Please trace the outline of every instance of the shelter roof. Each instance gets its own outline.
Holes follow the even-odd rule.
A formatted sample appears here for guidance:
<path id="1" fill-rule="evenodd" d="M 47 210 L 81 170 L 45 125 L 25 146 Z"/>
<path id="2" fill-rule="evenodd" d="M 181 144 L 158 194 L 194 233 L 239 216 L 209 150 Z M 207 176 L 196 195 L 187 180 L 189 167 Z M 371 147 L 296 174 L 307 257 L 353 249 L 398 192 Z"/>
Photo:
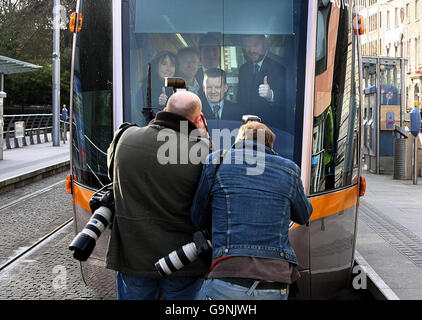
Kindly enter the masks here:
<path id="1" fill-rule="evenodd" d="M 0 74 L 5 74 L 5 75 L 18 73 L 31 72 L 36 71 L 42 68 L 42 66 L 35 65 L 30 63 L 21 61 L 0 55 Z"/>

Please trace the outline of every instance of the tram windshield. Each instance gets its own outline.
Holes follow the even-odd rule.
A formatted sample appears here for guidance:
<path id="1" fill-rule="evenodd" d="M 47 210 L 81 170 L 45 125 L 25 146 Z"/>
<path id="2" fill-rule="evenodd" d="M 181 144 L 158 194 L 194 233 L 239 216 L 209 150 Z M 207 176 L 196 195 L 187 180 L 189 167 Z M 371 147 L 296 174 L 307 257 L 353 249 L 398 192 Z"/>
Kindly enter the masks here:
<path id="1" fill-rule="evenodd" d="M 141 109 L 147 105 L 147 65 L 151 64 L 151 105 L 155 113 L 162 110 L 173 90 L 164 86 L 164 77 L 180 77 L 184 79 L 189 90 L 200 97 L 211 137 L 216 145 L 225 148 L 230 147 L 241 124 L 242 114 L 256 114 L 276 133 L 275 151 L 300 165 L 302 141 L 303 103 L 306 43 L 307 1 L 289 0 L 219 0 L 209 1 L 187 0 L 131 0 L 123 2 L 122 12 L 124 120 L 142 125 L 146 123 Z M 221 140 L 221 129 L 229 129 L 231 138 Z"/>

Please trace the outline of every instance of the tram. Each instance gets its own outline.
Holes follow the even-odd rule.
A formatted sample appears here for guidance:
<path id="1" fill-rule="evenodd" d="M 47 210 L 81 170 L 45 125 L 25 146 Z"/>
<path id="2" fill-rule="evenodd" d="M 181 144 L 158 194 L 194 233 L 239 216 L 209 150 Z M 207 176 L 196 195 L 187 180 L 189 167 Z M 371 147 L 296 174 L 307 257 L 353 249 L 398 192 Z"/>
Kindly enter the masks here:
<path id="1" fill-rule="evenodd" d="M 73 199 L 75 235 L 81 231 L 91 216 L 88 202 L 94 192 L 108 183 L 106 153 L 114 133 L 122 122 L 132 122 L 141 126 L 147 124 L 141 109 L 145 106 L 148 64 L 163 51 L 172 53 L 162 64 L 169 64 L 167 76 L 178 75 L 180 52 L 191 51 L 189 67 L 197 73 L 206 67 L 206 54 L 214 47 L 218 68 L 225 70 L 224 97 L 242 109 L 241 68 L 253 59 L 245 46 L 245 39 L 259 39 L 265 48 L 265 56 L 275 60 L 282 76 L 277 84 L 269 75 L 266 81 L 274 88 L 280 84 L 282 89 L 279 103 L 273 103 L 272 109 L 261 108 L 259 104 L 248 109 L 248 113 L 260 116 L 277 136 L 274 148 L 277 153 L 294 161 L 301 169 L 301 175 L 305 191 L 313 206 L 313 213 L 308 224 L 302 226 L 291 224 L 289 236 L 298 258 L 301 277 L 291 290 L 290 299 L 327 299 L 333 297 L 346 287 L 352 275 L 356 237 L 358 206 L 363 184 L 360 175 L 360 143 L 361 63 L 359 35 L 362 30 L 353 23 L 358 17 L 355 1 L 341 0 L 153 0 L 77 0 L 72 60 L 70 109 L 72 142 L 71 147 L 71 173 L 68 177 L 68 186 Z M 107 230 L 100 238 L 90 258 L 81 264 L 81 273 L 86 284 L 106 294 L 114 293 L 114 272 L 106 269 L 103 264 L 110 234 Z M 237 119 L 207 118 L 209 128 L 232 129 L 241 125 L 241 114 Z M 162 84 L 151 82 L 152 109 L 157 111 L 163 108 L 158 97 L 162 94 L 168 95 Z M 192 91 L 204 89 L 200 80 L 189 78 L 189 71 L 185 71 L 187 83 Z M 218 42 L 209 44 L 203 56 L 200 44 L 203 38 L 210 35 Z M 161 72 L 158 65 L 151 64 L 152 74 Z"/>

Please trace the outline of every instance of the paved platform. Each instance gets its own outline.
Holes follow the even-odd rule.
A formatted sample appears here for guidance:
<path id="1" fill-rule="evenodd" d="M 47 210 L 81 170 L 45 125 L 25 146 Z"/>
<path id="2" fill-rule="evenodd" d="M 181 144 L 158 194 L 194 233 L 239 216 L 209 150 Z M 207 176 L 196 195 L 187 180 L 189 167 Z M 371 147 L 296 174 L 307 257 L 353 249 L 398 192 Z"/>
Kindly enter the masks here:
<path id="1" fill-rule="evenodd" d="M 375 175 L 363 170 L 362 175 L 366 178 L 367 184 L 366 194 L 361 200 L 358 222 L 358 234 L 356 248 L 358 253 L 376 273 L 383 280 L 379 282 L 390 295 L 392 299 L 396 298 L 406 300 L 422 300 L 422 178 L 419 177 L 417 185 L 413 185 L 412 180 L 393 180 L 391 175 Z"/>
<path id="2" fill-rule="evenodd" d="M 64 144 L 60 140 L 60 146 L 56 147 L 52 147 L 52 141 L 44 143 L 31 145 L 24 147 L 3 150 L 3 160 L 0 160 L 0 191 L 14 184 L 20 183 L 22 184 L 26 181 L 38 176 L 48 175 L 51 171 L 52 173 L 63 171 L 64 168 L 69 166 L 70 158 L 70 151 L 69 143 Z"/>

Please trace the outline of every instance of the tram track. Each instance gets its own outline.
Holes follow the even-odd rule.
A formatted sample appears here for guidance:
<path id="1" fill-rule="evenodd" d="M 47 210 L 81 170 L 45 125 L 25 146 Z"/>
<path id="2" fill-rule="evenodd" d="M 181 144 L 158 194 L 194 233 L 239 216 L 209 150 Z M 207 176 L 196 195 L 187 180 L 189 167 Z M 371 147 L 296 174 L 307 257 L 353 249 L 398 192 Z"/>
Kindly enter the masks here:
<path id="1" fill-rule="evenodd" d="M 10 218 L 8 222 L 9 230 L 14 230 L 12 223 L 14 224 L 25 223 L 27 224 L 34 223 L 33 227 L 31 226 L 27 227 L 22 234 L 18 234 L 20 230 L 13 231 L 8 233 L 8 238 L 10 245 L 2 248 L 4 260 L 0 262 L 0 272 L 20 261 L 18 260 L 43 246 L 46 242 L 73 222 L 73 218 L 66 218 L 65 216 L 60 216 L 53 212 L 50 217 L 44 218 L 42 222 L 47 221 L 43 224 L 37 223 L 37 217 L 36 212 L 33 212 L 33 220 L 24 211 L 22 214 L 23 209 L 30 211 L 27 207 L 30 207 L 37 197 L 43 197 L 43 201 L 36 201 L 37 203 L 41 202 L 39 210 L 44 213 L 49 210 L 42 205 L 45 205 L 60 201 L 56 192 L 51 195 L 45 195 L 52 191 L 57 192 L 58 187 L 65 184 L 65 180 L 60 180 L 34 192 L 29 193 L 12 200 L 0 206 L 0 216 Z M 32 227 L 36 232 L 30 232 Z M 22 217 L 26 219 L 24 222 L 21 221 Z M 37 236 L 37 230 L 41 236 Z M 43 229 L 49 229 L 47 232 Z"/>
<path id="2" fill-rule="evenodd" d="M 19 260 L 19 259 L 38 248 L 51 237 L 59 232 L 72 222 L 73 222 L 73 218 L 71 218 L 61 225 L 41 238 L 36 242 L 18 254 L 9 259 L 8 261 L 0 266 L 0 272 Z"/>
<path id="3" fill-rule="evenodd" d="M 63 181 L 59 181 L 45 188 L 31 193 L 21 197 L 15 200 L 13 200 L 6 204 L 2 206 L 0 206 L 0 211 L 4 210 L 23 201 L 30 199 L 42 194 L 51 190 L 56 186 L 64 183 Z"/>

